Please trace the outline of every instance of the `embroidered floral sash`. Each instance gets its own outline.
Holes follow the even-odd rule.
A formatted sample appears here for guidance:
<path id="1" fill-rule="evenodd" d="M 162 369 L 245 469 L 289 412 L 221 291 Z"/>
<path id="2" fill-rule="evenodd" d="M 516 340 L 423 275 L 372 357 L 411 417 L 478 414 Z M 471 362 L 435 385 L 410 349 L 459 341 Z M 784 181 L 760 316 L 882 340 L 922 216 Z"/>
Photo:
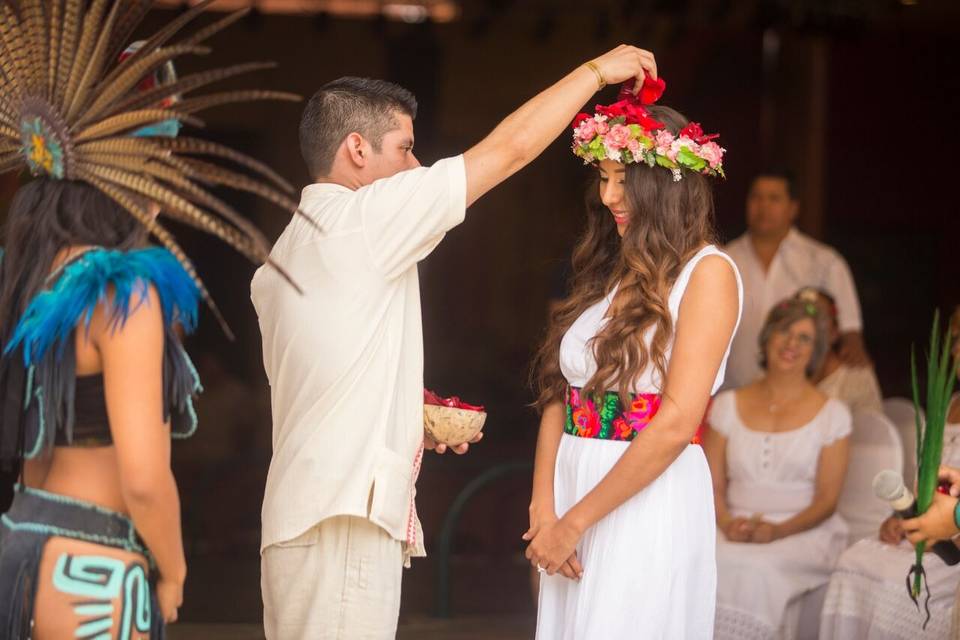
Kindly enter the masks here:
<path id="1" fill-rule="evenodd" d="M 660 394 L 633 394 L 629 407 L 624 407 L 617 392 L 609 391 L 600 396 L 586 397 L 581 394 L 581 389 L 576 387 L 568 387 L 566 402 L 566 419 L 564 429 L 565 433 L 579 437 L 623 441 L 631 441 L 638 433 L 649 425 L 660 408 L 661 398 Z M 691 444 L 700 444 L 702 425 L 692 440 Z"/>

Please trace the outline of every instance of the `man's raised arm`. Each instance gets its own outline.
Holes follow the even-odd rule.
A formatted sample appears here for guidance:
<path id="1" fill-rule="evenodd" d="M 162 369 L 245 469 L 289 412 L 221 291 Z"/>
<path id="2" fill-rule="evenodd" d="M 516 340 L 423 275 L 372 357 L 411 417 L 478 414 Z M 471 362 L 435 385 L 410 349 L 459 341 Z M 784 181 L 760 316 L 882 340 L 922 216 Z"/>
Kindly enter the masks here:
<path id="1" fill-rule="evenodd" d="M 657 78 L 656 62 L 653 53 L 632 46 L 621 45 L 605 54 L 580 66 L 552 86 L 541 92 L 503 120 L 488 136 L 464 154 L 466 173 L 468 206 L 485 193 L 536 158 L 569 124 L 578 111 L 603 84 L 617 84 L 636 77 L 635 87 L 639 90 L 646 75 Z"/>

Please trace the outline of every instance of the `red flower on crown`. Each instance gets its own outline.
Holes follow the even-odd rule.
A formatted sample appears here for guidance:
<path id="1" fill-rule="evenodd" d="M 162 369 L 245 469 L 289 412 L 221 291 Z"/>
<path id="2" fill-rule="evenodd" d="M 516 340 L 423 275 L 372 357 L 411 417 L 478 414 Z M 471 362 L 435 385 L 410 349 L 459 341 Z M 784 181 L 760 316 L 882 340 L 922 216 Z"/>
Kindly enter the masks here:
<path id="1" fill-rule="evenodd" d="M 704 144 L 709 141 L 719 137 L 719 134 L 713 134 L 705 135 L 699 123 L 693 122 L 689 122 L 679 133 L 679 137 L 683 137 L 686 136 L 698 144 Z"/>
<path id="2" fill-rule="evenodd" d="M 618 96 L 618 100 L 622 100 L 626 99 L 635 101 L 642 105 L 654 104 L 662 95 L 666 86 L 665 82 L 662 78 L 652 79 L 648 74 L 644 78 L 644 82 L 639 92 L 635 96 L 633 92 L 635 84 L 635 79 L 628 80 L 622 84 L 620 92 Z"/>
<path id="3" fill-rule="evenodd" d="M 609 105 L 596 105 L 595 110 L 597 113 L 612 119 L 619 117 L 624 117 L 626 124 L 637 124 L 649 131 L 657 130 L 663 128 L 663 124 L 651 117 L 643 106 L 636 102 L 635 98 L 633 99 L 623 99 Z"/>
<path id="4" fill-rule="evenodd" d="M 582 113 L 578 113 L 575 117 L 572 123 L 572 128 L 577 128 L 583 121 L 591 118 L 590 114 Z"/>

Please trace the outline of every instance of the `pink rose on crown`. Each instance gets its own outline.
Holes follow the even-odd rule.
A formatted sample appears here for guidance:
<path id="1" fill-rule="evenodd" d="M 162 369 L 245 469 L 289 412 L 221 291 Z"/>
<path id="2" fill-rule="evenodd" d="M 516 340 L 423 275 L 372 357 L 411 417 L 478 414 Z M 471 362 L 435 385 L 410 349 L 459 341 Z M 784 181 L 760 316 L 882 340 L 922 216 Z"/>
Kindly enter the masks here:
<path id="1" fill-rule="evenodd" d="M 581 140 L 586 142 L 591 140 L 597 135 L 597 124 L 595 120 L 591 119 L 587 119 L 581 122 L 577 130 L 577 137 Z"/>
<path id="2" fill-rule="evenodd" d="M 706 160 L 711 168 L 715 168 L 721 164 L 723 156 L 725 150 L 713 141 L 709 141 L 701 146 L 699 156 Z"/>
<path id="3" fill-rule="evenodd" d="M 641 146 L 639 142 L 636 138 L 631 138 L 627 142 L 627 148 L 635 157 L 641 150 Z"/>
<path id="4" fill-rule="evenodd" d="M 621 149 L 626 147 L 631 138 L 630 131 L 627 127 L 621 124 L 618 124 L 611 127 L 609 131 L 604 138 L 604 141 L 607 146 L 614 149 Z"/>
<path id="5" fill-rule="evenodd" d="M 605 119 L 597 121 L 596 130 L 599 135 L 605 135 L 609 130 L 609 126 Z"/>
<path id="6" fill-rule="evenodd" d="M 674 141 L 674 136 L 669 131 L 664 129 L 657 132 L 654 141 L 657 154 L 665 156 L 667 155 Z"/>

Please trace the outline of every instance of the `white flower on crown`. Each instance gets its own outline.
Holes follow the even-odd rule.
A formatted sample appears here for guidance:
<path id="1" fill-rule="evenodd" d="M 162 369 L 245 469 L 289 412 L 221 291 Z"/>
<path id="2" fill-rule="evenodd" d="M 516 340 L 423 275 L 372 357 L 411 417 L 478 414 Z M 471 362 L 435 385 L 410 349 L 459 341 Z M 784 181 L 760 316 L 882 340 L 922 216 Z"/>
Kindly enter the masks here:
<path id="1" fill-rule="evenodd" d="M 665 155 L 672 161 L 676 162 L 679 151 L 684 148 L 695 154 L 699 154 L 699 146 L 693 140 L 686 136 L 681 136 L 673 141 L 670 146 Z"/>

